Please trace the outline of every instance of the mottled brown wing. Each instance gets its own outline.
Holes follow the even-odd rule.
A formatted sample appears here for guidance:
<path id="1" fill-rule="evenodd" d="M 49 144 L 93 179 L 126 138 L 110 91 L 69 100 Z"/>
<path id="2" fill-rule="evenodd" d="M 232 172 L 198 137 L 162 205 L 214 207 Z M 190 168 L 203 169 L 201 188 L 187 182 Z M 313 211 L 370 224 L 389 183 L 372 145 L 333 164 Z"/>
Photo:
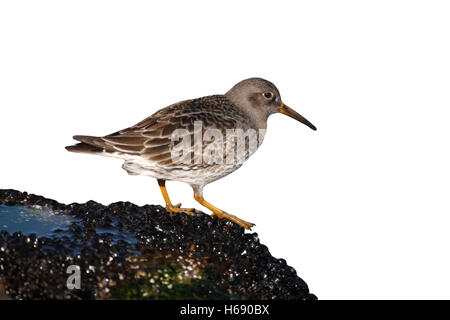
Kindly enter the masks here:
<path id="1" fill-rule="evenodd" d="M 172 162 L 171 153 L 175 144 L 172 140 L 172 133 L 177 129 L 185 129 L 190 136 L 193 142 L 194 126 L 195 121 L 201 121 L 204 130 L 211 128 L 220 129 L 224 134 L 226 129 L 235 128 L 239 126 L 245 125 L 248 120 L 242 112 L 238 109 L 224 96 L 217 95 L 196 99 L 183 101 L 165 108 L 159 111 L 135 125 L 131 127 L 107 136 L 100 138 L 105 147 L 110 151 L 135 155 L 139 155 L 150 161 L 155 162 L 159 165 L 170 167 L 179 165 Z M 204 149 L 211 142 L 203 141 Z"/>

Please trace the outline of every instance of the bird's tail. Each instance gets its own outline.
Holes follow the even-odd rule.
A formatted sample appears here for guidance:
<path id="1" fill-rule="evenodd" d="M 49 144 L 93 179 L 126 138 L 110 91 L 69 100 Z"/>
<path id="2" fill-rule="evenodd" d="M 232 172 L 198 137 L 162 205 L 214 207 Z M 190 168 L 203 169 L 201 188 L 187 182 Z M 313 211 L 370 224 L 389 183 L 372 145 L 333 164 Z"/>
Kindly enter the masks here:
<path id="1" fill-rule="evenodd" d="M 73 145 L 64 147 L 69 151 L 71 152 L 86 153 L 101 153 L 103 152 L 105 148 L 105 144 L 103 140 L 99 137 L 89 136 L 77 135 L 72 137 L 75 140 L 80 141 L 80 143 Z"/>

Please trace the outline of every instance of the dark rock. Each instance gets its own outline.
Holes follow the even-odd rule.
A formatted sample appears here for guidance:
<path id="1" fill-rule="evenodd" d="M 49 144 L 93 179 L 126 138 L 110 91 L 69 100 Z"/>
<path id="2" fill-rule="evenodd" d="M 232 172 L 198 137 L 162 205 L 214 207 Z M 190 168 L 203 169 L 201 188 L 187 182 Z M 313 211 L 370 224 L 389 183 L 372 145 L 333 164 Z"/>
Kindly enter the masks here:
<path id="1" fill-rule="evenodd" d="M 11 190 L 0 190 L 0 231 L 0 252 L 0 297 L 18 299 L 308 299 L 317 299 L 309 290 L 305 282 L 296 275 L 296 271 L 283 260 L 272 257 L 267 247 L 260 243 L 257 233 L 244 233 L 243 229 L 231 222 L 201 213 L 191 216 L 180 214 L 168 214 L 162 206 L 147 205 L 140 207 L 128 202 L 119 202 L 104 206 L 94 201 L 81 204 L 76 203 L 65 205 L 43 197 Z M 73 273 L 67 273 L 68 266 L 80 266 L 81 289 L 67 289 L 67 279 Z M 23 228 L 12 230 L 2 227 L 6 214 L 24 216 Z M 21 233 L 31 228 L 35 233 Z"/>

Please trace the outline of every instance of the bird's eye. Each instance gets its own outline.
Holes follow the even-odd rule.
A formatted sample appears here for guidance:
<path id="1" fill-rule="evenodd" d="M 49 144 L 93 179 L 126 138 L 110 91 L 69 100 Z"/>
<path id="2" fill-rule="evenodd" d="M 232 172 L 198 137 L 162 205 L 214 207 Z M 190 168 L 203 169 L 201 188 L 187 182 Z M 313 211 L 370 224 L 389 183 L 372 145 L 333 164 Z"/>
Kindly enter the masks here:
<path id="1" fill-rule="evenodd" d="M 270 99 L 274 96 L 273 95 L 272 92 L 267 92 L 263 94 L 265 98 Z"/>

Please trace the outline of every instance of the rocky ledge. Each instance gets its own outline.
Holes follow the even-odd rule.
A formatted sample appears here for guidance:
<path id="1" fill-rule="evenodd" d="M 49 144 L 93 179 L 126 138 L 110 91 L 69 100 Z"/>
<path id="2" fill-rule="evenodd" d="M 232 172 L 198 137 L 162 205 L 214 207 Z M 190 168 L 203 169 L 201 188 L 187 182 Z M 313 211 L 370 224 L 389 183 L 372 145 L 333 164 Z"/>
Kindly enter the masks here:
<path id="1" fill-rule="evenodd" d="M 16 299 L 296 299 L 309 300 L 317 298 L 310 293 L 306 284 L 284 260 L 273 258 L 266 246 L 260 243 L 256 233 L 244 233 L 243 229 L 229 221 L 219 219 L 202 213 L 191 216 L 183 214 L 168 214 L 162 206 L 147 205 L 140 207 L 128 202 L 120 202 L 105 206 L 93 201 L 82 204 L 75 203 L 67 205 L 39 196 L 13 190 L 0 190 L 0 297 Z"/>

